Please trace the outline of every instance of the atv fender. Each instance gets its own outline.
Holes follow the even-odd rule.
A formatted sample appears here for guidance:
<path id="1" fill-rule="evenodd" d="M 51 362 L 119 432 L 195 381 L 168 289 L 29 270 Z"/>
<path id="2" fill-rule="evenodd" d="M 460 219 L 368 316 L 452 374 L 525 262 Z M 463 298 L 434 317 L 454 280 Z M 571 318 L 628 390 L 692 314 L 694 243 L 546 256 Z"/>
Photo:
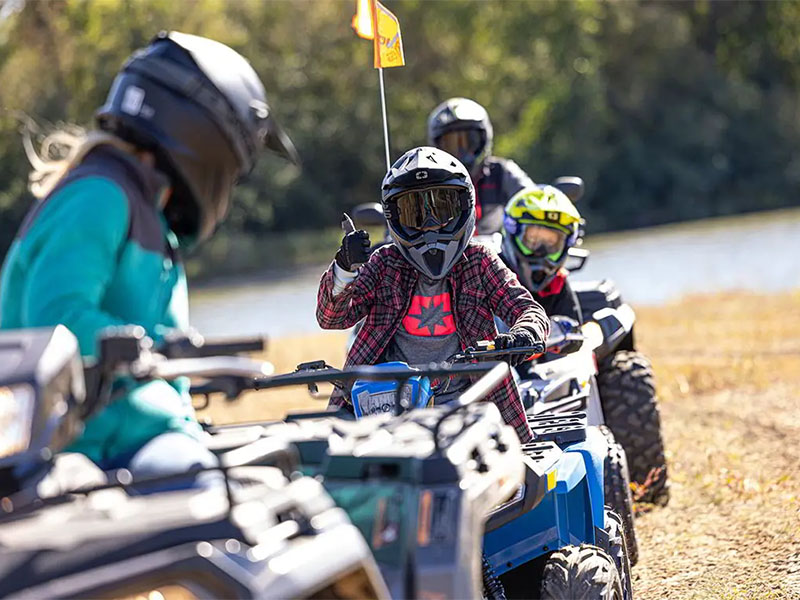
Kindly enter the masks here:
<path id="1" fill-rule="evenodd" d="M 590 499 L 590 509 L 594 526 L 602 529 L 604 525 L 603 509 L 604 505 L 604 493 L 603 466 L 605 457 L 607 453 L 607 443 L 605 438 L 597 427 L 588 427 L 586 431 L 586 439 L 581 442 L 567 446 L 564 450 L 568 457 L 579 455 L 584 466 L 584 472 L 587 480 Z M 561 488 L 561 464 L 559 464 L 559 478 L 556 487 L 556 493 L 564 493 L 571 488 L 567 486 L 567 480 Z"/>
<path id="2" fill-rule="evenodd" d="M 615 308 L 607 307 L 597 310 L 592 314 L 592 318 L 601 328 L 603 335 L 603 343 L 595 349 L 596 357 L 601 360 L 618 350 L 633 348 L 633 327 L 635 320 L 635 312 L 630 305 L 624 303 Z"/>
<path id="3" fill-rule="evenodd" d="M 495 530 L 529 512 L 539 504 L 547 492 L 553 489 L 555 484 L 554 479 L 555 466 L 563 455 L 562 452 L 554 442 L 546 441 L 528 443 L 522 446 L 525 468 L 524 481 L 512 498 L 489 513 L 485 527 L 486 533 Z"/>

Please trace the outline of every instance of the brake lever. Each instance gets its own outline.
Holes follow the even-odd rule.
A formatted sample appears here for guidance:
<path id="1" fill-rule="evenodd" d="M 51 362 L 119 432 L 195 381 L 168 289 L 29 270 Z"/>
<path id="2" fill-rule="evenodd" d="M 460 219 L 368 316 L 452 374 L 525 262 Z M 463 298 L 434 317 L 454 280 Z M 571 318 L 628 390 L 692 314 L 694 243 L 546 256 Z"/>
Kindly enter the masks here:
<path id="1" fill-rule="evenodd" d="M 317 371 L 334 368 L 331 365 L 327 364 L 323 358 L 322 360 L 311 361 L 298 364 L 294 372 L 313 371 Z M 318 384 L 314 383 L 309 383 L 307 386 L 309 393 L 315 400 L 323 397 L 319 392 Z"/>

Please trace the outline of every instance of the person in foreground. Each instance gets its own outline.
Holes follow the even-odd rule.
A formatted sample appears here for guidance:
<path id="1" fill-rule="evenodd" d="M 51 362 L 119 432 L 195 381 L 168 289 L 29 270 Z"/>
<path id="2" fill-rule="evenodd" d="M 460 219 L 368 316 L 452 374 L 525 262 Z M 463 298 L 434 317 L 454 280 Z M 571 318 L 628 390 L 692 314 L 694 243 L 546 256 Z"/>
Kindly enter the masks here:
<path id="1" fill-rule="evenodd" d="M 530 346 L 546 339 L 550 326 L 544 312 L 492 250 L 471 241 L 475 226 L 475 191 L 466 167 L 450 154 L 430 146 L 411 149 L 394 163 L 382 182 L 382 202 L 393 242 L 369 253 L 369 236 L 363 229 L 346 234 L 331 266 L 320 279 L 316 318 L 323 329 L 346 329 L 366 317 L 347 355 L 346 366 L 401 360 L 412 365 L 443 361 L 458 351 L 483 340 L 494 340 L 498 349 Z M 496 403 L 505 421 L 515 429 L 522 443 L 533 439 L 518 392 L 511 376 L 488 398 Z M 453 399 L 467 383 L 454 382 L 435 398 L 437 404 Z M 334 392 L 329 405 L 351 409 L 350 399 L 343 392 Z M 511 326 L 507 333 L 497 334 L 493 314 Z M 511 355 L 511 363 L 525 360 L 525 356 Z"/>
<path id="2" fill-rule="evenodd" d="M 262 83 L 246 59 L 227 46 L 206 38 L 172 32 L 159 34 L 147 47 L 133 54 L 117 75 L 105 104 L 96 113 L 97 130 L 86 133 L 64 130 L 53 133 L 44 141 L 41 158 L 33 152 L 32 192 L 40 198 L 23 222 L 3 265 L 0 287 L 0 329 L 65 325 L 77 336 L 83 356 L 94 356 L 99 332 L 110 326 L 139 325 L 154 339 L 188 328 L 188 293 L 179 253 L 211 236 L 227 211 L 233 186 L 252 169 L 264 146 L 290 158 L 297 158 L 293 146 L 271 117 Z M 214 457 L 201 442 L 203 431 L 196 420 L 185 385 L 157 381 L 141 384 L 125 379 L 115 382 L 111 403 L 87 421 L 84 432 L 67 450 L 83 453 L 104 469 L 128 467 L 137 478 L 181 472 L 193 467 L 215 465 Z M 64 160 L 46 160 L 53 145 L 70 149 Z"/>

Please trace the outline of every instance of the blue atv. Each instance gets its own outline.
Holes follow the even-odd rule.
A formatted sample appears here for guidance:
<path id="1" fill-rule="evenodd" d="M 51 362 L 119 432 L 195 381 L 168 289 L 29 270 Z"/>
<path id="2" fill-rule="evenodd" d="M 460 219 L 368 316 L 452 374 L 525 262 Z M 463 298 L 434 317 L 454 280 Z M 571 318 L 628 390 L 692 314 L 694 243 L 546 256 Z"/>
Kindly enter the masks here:
<path id="1" fill-rule="evenodd" d="M 489 512 L 485 527 L 483 547 L 485 567 L 485 593 L 486 597 L 549 598 L 632 598 L 630 568 L 623 524 L 619 516 L 604 504 L 604 469 L 609 447 L 607 438 L 599 428 L 587 426 L 587 415 L 581 412 L 528 417 L 537 441 L 521 446 L 525 471 L 523 482 L 509 500 Z M 396 413 L 432 405 L 436 390 L 432 389 L 424 369 L 415 370 L 402 363 L 387 363 L 376 368 L 390 369 L 408 368 L 408 375 L 402 387 L 395 381 L 356 380 L 351 391 L 355 415 L 360 416 L 390 410 Z M 485 347 L 480 350 L 469 349 L 452 357 L 450 363 L 501 358 L 509 353 Z"/>
<path id="2" fill-rule="evenodd" d="M 306 384 L 314 394 L 318 383 L 327 382 L 350 392 L 355 414 L 325 412 L 290 415 L 285 422 L 211 427 L 215 450 L 222 452 L 259 439 L 285 440 L 297 447 L 304 473 L 319 478 L 336 503 L 343 508 L 369 544 L 392 597 L 580 598 L 631 598 L 630 566 L 621 518 L 604 505 L 603 474 L 607 440 L 597 428 L 588 426 L 585 412 L 528 417 L 537 441 L 521 446 L 511 428 L 503 424 L 496 406 L 482 401 L 510 372 L 507 363 L 475 362 L 503 358 L 510 352 L 485 349 L 460 352 L 445 363 L 415 368 L 399 362 L 337 370 L 321 361 L 300 364 L 294 373 L 247 381 L 219 378 L 193 390 L 199 393 L 223 391 L 230 397 L 247 390 Z M 484 375 L 449 405 L 431 406 L 437 391 L 429 382 L 480 374 Z M 543 347 L 514 350 L 526 354 L 543 351 Z"/>

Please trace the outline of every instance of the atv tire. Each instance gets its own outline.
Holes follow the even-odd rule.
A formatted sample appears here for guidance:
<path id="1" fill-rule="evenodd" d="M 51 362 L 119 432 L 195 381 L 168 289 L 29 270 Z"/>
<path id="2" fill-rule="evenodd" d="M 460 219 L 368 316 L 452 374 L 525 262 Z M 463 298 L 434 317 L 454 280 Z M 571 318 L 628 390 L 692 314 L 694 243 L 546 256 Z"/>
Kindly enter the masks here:
<path id="1" fill-rule="evenodd" d="M 638 544 L 636 536 L 630 478 L 625 450 L 616 441 L 612 432 L 606 425 L 598 427 L 605 436 L 608 446 L 607 455 L 604 462 L 604 490 L 605 502 L 619 517 L 622 523 L 628 555 L 631 567 L 635 566 L 638 561 Z"/>
<path id="2" fill-rule="evenodd" d="M 583 544 L 579 546 L 566 546 L 551 554 L 548 558 L 543 571 L 540 596 L 542 600 L 624 600 L 621 578 L 612 558 L 603 549 L 591 545 Z"/>
<path id="3" fill-rule="evenodd" d="M 624 600 L 632 600 L 632 584 L 630 556 L 625 535 L 625 529 L 621 517 L 606 505 L 604 515 L 606 540 L 598 540 L 598 544 L 612 559 L 618 571 L 622 587 Z"/>
<path id="4" fill-rule="evenodd" d="M 651 366 L 647 358 L 639 352 L 619 350 L 601 363 L 597 377 L 599 393 L 606 423 L 627 454 L 631 480 L 644 488 L 637 500 L 666 506 L 669 499 L 669 491 L 666 465 L 659 413 Z"/>

